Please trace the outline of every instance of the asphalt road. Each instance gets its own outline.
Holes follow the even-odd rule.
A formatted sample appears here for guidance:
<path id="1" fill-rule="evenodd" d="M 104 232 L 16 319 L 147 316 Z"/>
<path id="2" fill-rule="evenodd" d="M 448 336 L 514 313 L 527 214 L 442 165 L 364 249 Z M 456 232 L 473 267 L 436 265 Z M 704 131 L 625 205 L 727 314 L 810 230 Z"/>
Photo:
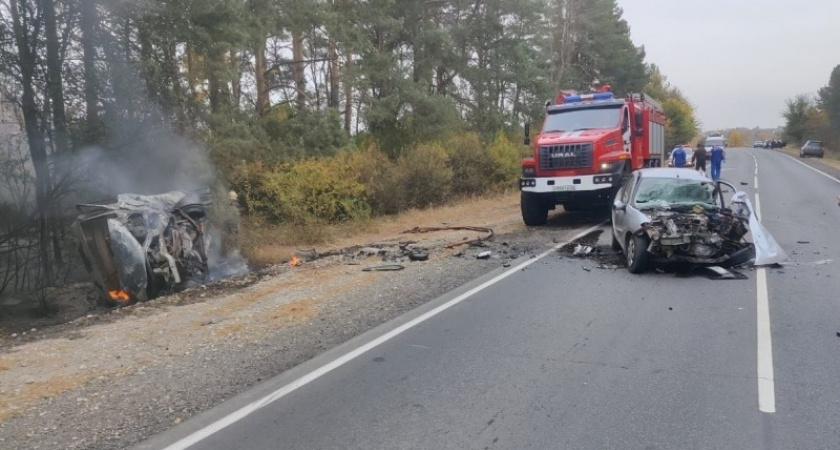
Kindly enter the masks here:
<path id="1" fill-rule="evenodd" d="M 762 149 L 729 149 L 722 175 L 758 197 L 762 222 L 792 258 L 783 267 L 743 271 L 748 279 L 716 281 L 696 273 L 685 275 L 652 272 L 633 276 L 626 271 L 597 269 L 594 262 L 561 256 L 555 251 L 494 273 L 340 347 L 137 447 L 141 448 L 194 449 L 704 449 L 838 449 L 840 441 L 840 323 L 840 262 L 838 257 L 840 210 L 835 203 L 840 184 L 782 154 Z M 608 243 L 609 231 L 602 226 L 601 243 Z"/>

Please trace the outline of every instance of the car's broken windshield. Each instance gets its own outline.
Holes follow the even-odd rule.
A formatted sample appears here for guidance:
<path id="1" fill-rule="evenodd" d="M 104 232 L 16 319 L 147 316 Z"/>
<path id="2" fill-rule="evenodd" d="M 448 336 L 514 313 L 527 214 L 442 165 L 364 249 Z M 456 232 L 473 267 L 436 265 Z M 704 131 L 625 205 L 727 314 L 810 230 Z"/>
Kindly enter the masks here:
<path id="1" fill-rule="evenodd" d="M 705 208 L 711 208 L 716 206 L 714 200 L 714 185 L 710 182 L 673 178 L 644 178 L 641 182 L 635 195 L 634 202 L 639 209 L 674 208 L 699 205 Z"/>

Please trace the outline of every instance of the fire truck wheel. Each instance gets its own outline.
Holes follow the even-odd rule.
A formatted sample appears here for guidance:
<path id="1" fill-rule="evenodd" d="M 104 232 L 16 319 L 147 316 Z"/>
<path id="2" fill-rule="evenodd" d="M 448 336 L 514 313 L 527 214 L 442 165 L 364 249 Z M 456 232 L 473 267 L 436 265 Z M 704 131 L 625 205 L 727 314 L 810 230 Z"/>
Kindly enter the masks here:
<path id="1" fill-rule="evenodd" d="M 522 191 L 521 196 L 521 210 L 524 223 L 528 226 L 536 226 L 545 225 L 547 221 L 547 217 L 549 209 L 544 200 L 539 195 Z"/>
<path id="2" fill-rule="evenodd" d="M 626 257 L 628 271 L 635 274 L 641 273 L 645 271 L 647 264 L 647 248 L 648 244 L 644 236 L 630 236 L 628 240 L 625 253 Z"/>

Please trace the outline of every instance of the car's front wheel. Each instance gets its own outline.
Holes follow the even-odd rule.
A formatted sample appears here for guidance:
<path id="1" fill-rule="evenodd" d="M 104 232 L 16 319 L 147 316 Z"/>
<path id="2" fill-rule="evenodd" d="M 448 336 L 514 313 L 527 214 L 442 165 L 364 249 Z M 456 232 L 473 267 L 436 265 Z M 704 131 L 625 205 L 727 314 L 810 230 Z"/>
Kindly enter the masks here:
<path id="1" fill-rule="evenodd" d="M 647 266 L 648 253 L 647 252 L 647 239 L 643 236 L 635 235 L 628 238 L 625 254 L 628 271 L 631 273 L 638 274 L 644 272 Z"/>

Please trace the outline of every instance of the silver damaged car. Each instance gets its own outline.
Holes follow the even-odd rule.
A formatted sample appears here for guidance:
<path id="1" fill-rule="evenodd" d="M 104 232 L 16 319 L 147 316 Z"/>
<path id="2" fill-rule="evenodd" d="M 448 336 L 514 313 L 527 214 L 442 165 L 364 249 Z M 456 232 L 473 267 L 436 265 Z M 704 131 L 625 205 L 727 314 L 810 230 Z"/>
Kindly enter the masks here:
<path id="1" fill-rule="evenodd" d="M 722 181 L 714 182 L 692 169 L 651 168 L 634 172 L 617 193 L 612 207 L 612 244 L 614 249 L 623 251 L 630 273 L 643 273 L 650 263 L 684 263 L 730 267 L 741 265 L 753 260 L 757 264 L 776 264 L 788 258 L 771 236 L 759 223 L 746 193 L 737 191 L 734 185 Z M 754 242 L 747 241 L 748 233 Z"/>

